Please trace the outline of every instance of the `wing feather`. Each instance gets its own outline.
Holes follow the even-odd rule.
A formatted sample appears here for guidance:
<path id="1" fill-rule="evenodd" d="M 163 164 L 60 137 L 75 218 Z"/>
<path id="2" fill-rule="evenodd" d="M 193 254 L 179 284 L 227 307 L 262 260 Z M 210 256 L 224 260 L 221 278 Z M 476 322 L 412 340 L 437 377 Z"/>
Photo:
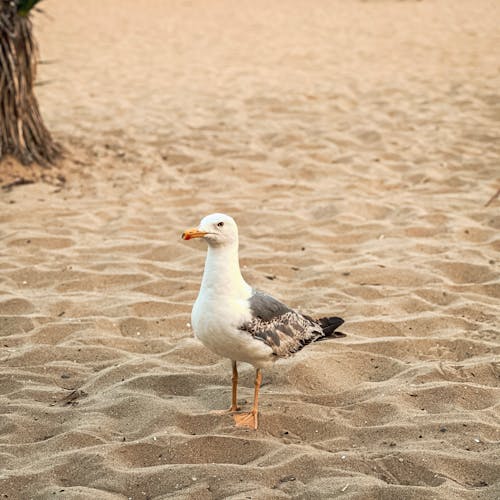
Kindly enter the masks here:
<path id="1" fill-rule="evenodd" d="M 320 323 L 290 308 L 271 296 L 259 291 L 255 291 L 249 301 L 252 316 L 251 320 L 240 326 L 240 330 L 247 332 L 256 338 L 261 340 L 271 347 L 275 355 L 279 357 L 287 357 L 298 351 L 308 344 L 325 335 Z"/>

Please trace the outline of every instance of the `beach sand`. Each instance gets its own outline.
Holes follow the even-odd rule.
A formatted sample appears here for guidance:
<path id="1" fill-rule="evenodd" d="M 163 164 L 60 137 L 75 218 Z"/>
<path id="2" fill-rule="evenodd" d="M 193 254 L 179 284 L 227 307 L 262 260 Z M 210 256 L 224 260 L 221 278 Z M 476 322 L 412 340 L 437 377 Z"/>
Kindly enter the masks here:
<path id="1" fill-rule="evenodd" d="M 42 60 L 37 91 L 45 122 L 67 152 L 58 167 L 46 173 L 53 182 L 20 186 L 1 192 L 0 287 L 0 498 L 17 499 L 316 499 L 495 499 L 500 497 L 500 387 L 499 300 L 500 200 L 494 196 L 500 186 L 500 7 L 496 0 L 352 1 L 343 0 L 242 2 L 48 0 L 34 19 Z M 339 315 L 346 319 L 344 339 L 313 345 L 264 373 L 259 431 L 235 429 L 231 417 L 211 413 L 230 406 L 230 362 L 211 353 L 194 339 L 188 323 L 199 285 L 206 251 L 203 242 L 181 242 L 180 233 L 214 210 L 233 215 L 240 227 L 242 273 L 253 285 L 314 316 Z M 248 408 L 253 396 L 253 367 L 241 364 L 240 401 Z M 4 161 L 0 174 L 3 183 L 10 178 Z"/>

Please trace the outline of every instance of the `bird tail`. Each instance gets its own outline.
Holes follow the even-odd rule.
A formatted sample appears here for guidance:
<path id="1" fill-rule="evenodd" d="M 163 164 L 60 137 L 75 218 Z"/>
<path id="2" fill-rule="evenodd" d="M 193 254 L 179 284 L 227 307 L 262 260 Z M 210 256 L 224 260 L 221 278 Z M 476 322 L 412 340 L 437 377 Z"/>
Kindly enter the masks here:
<path id="1" fill-rule="evenodd" d="M 339 317 L 325 317 L 317 320 L 321 327 L 323 331 L 323 336 L 317 339 L 317 341 L 326 340 L 332 338 L 346 337 L 346 334 L 335 330 L 339 327 L 344 323 L 343 319 Z"/>

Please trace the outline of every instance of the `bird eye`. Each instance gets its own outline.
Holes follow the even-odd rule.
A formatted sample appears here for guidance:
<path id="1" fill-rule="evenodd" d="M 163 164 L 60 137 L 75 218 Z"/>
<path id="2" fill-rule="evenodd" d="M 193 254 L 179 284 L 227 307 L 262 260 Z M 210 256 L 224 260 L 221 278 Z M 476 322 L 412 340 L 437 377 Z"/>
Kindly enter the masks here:
<path id="1" fill-rule="evenodd" d="M 217 223 L 218 228 L 219 227 L 223 227 L 224 226 L 224 222 L 220 221 L 222 222 Z"/>

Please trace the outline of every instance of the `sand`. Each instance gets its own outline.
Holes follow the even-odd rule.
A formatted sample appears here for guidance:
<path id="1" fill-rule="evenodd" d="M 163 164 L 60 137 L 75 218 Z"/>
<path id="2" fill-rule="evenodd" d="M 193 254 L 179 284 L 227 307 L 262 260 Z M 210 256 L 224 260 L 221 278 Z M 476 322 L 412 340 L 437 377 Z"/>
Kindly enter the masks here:
<path id="1" fill-rule="evenodd" d="M 43 58 L 38 96 L 46 122 L 66 151 L 65 160 L 42 182 L 1 191 L 0 259 L 0 497 L 12 499 L 271 499 L 494 499 L 500 497 L 500 327 L 500 200 L 494 196 L 500 186 L 500 7 L 495 0 L 233 2 L 49 0 L 34 20 Z M 335 314 L 344 317 L 346 338 L 311 346 L 264 373 L 259 431 L 234 429 L 231 417 L 210 413 L 230 405 L 230 365 L 195 341 L 189 327 L 191 306 L 197 294 L 205 256 L 203 241 L 181 242 L 180 233 L 214 210 L 228 212 L 240 223 L 242 272 L 250 283 L 313 315 Z M 253 368 L 241 365 L 240 401 L 247 408 L 252 400 Z M 0 178 L 8 179 L 8 164 L 3 162 Z"/>

